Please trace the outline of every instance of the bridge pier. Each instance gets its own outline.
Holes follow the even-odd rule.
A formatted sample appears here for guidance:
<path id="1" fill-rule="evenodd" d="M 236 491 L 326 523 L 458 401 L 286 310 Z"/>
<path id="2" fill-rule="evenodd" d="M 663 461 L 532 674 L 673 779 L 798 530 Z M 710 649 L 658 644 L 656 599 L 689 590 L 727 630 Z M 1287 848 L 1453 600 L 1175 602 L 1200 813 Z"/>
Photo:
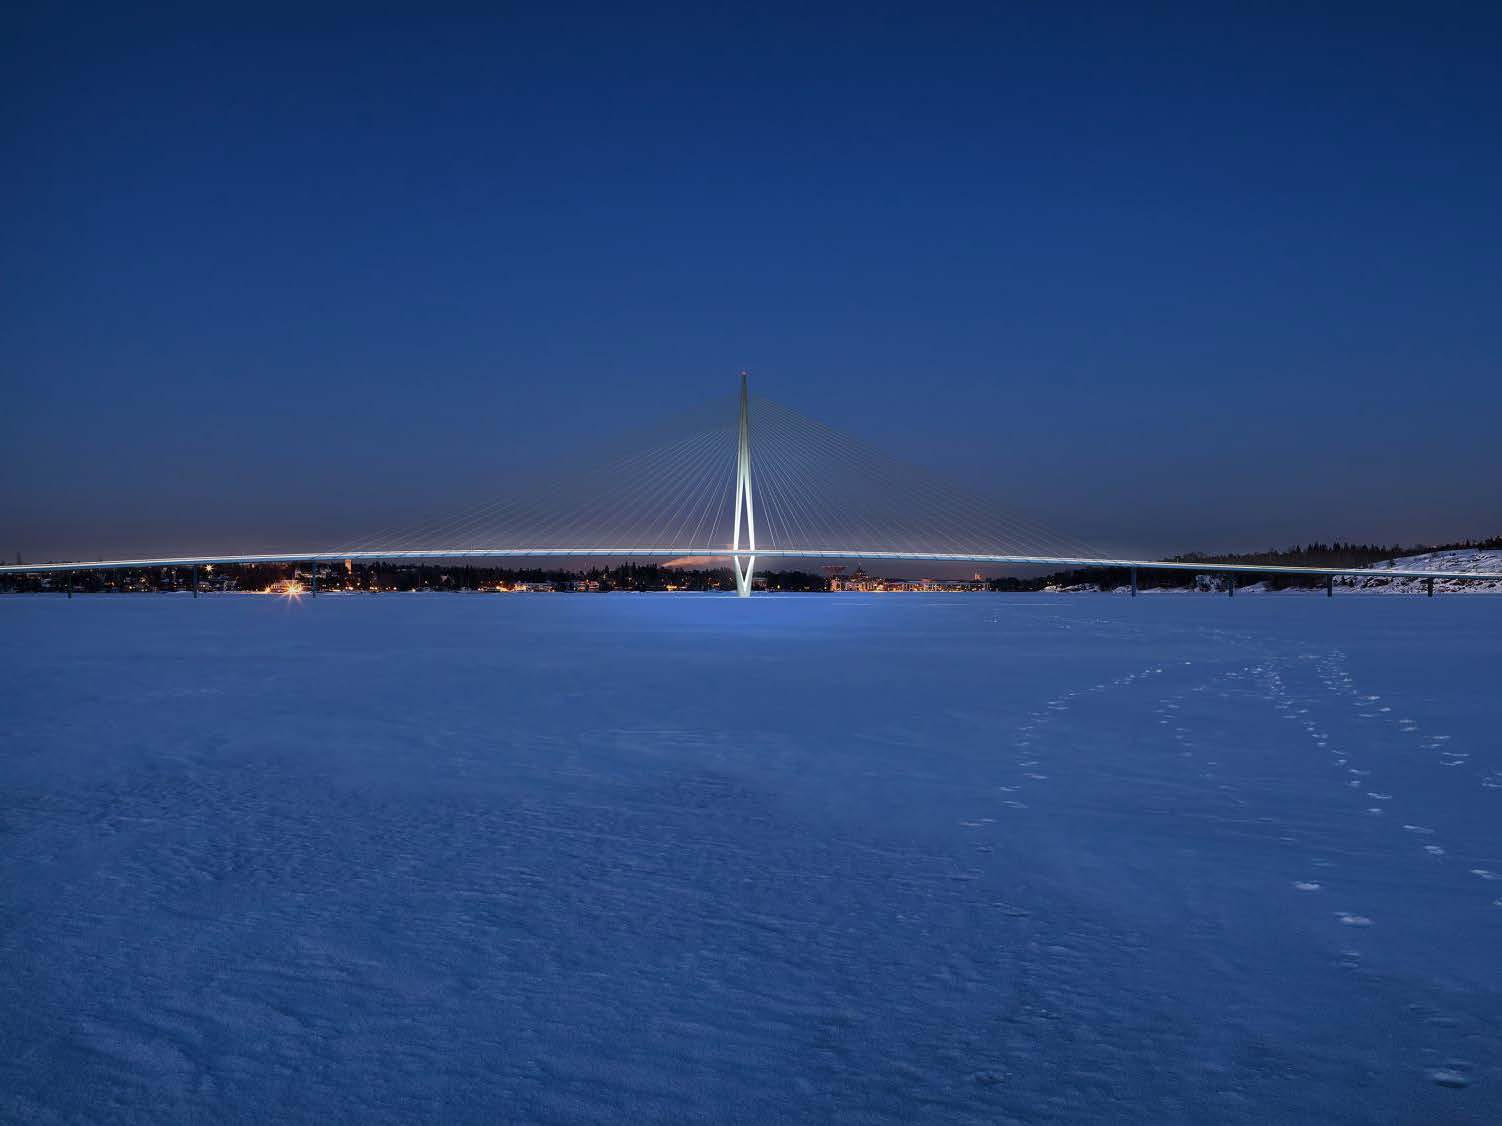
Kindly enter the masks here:
<path id="1" fill-rule="evenodd" d="M 311 563 L 311 596 L 316 597 L 318 593 L 318 565 L 316 560 Z"/>
<path id="2" fill-rule="evenodd" d="M 198 565 L 191 566 L 191 585 L 192 595 L 195 599 L 199 597 Z"/>
<path id="3" fill-rule="evenodd" d="M 1426 592 L 1428 597 L 1434 597 L 1434 579 L 1430 577 L 1426 579 Z"/>
<path id="4" fill-rule="evenodd" d="M 1327 597 L 1333 597 L 1334 589 L 1334 575 L 1327 575 L 1326 590 Z"/>
<path id="5" fill-rule="evenodd" d="M 1228 575 L 1228 597 L 1234 597 L 1236 590 L 1236 575 L 1232 573 Z"/>
<path id="6" fill-rule="evenodd" d="M 743 560 L 739 553 L 742 528 L 742 513 L 744 509 L 748 548 L 754 553 L 756 540 L 749 429 L 748 392 L 748 374 L 743 371 L 741 377 L 738 424 L 737 466 L 735 488 L 732 560 L 738 597 L 749 597 L 752 589 L 755 555 L 751 554 Z"/>
<path id="7" fill-rule="evenodd" d="M 73 596 L 73 590 L 74 580 L 72 571 L 66 572 L 66 588 L 67 598 L 71 599 Z"/>
<path id="8" fill-rule="evenodd" d="M 1130 569 L 1131 583 L 1131 597 L 1137 597 L 1138 593 L 1138 569 L 1134 567 Z"/>

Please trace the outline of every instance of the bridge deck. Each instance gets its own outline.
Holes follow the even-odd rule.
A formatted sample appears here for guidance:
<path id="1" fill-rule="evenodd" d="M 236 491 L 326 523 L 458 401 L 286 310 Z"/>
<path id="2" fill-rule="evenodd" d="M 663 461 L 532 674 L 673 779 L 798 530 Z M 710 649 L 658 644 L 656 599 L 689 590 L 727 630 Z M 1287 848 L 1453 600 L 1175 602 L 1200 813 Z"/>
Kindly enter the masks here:
<path id="1" fill-rule="evenodd" d="M 461 548 L 396 551 L 379 550 L 290 552 L 235 555 L 212 555 L 0 565 L 0 574 L 15 574 L 235 564 L 341 562 L 345 560 L 394 562 L 428 560 L 530 558 L 675 558 L 692 556 L 722 558 L 839 559 L 861 561 L 905 561 L 1013 566 L 1030 565 L 1086 569 L 1128 568 L 1177 571 L 1397 578 L 1502 580 L 1502 573 L 1389 568 L 1334 568 L 1246 563 L 1202 563 L 1146 560 L 829 548 L 755 548 L 630 546 L 626 547 L 553 547 Z"/>

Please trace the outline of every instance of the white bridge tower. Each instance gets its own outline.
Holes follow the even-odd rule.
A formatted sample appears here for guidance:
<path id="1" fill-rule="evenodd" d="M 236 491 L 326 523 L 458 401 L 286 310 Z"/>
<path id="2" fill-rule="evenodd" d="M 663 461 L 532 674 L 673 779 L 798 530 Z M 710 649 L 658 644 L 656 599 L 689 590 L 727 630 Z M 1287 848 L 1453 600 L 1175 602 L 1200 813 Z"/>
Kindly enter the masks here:
<path id="1" fill-rule="evenodd" d="M 738 553 L 741 547 L 743 507 L 745 515 L 746 546 L 753 553 L 745 558 L 743 565 L 740 554 L 732 554 L 738 596 L 746 597 L 750 596 L 755 556 L 756 541 L 749 430 L 748 403 L 748 372 L 742 371 L 739 410 L 738 441 L 732 551 Z"/>

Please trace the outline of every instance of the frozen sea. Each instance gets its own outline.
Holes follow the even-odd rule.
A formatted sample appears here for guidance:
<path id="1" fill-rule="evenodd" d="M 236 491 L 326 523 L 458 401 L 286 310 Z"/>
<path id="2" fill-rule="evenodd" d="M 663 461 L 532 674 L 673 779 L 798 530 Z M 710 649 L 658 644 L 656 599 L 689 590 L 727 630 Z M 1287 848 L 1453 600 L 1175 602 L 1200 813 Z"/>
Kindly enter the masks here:
<path id="1" fill-rule="evenodd" d="M 158 595 L 0 598 L 0 1121 L 34 1123 L 774 1123 L 1498 1123 L 1502 1103 L 1502 598 L 930 596 L 454 595 L 271 597 Z"/>

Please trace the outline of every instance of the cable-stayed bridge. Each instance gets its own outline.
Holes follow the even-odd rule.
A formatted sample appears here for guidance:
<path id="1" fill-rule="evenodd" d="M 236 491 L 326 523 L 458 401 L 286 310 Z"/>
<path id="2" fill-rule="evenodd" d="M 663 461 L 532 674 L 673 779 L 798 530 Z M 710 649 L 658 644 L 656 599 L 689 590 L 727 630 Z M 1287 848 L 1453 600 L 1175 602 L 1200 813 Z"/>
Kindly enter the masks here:
<path id="1" fill-rule="evenodd" d="M 750 595 L 757 561 L 793 559 L 1126 569 L 1135 595 L 1141 569 L 1228 573 L 1233 594 L 1236 574 L 1322 575 L 1331 594 L 1335 576 L 1359 575 L 1430 580 L 1465 578 L 1502 580 L 1502 573 L 1173 562 L 1117 558 L 1014 514 L 953 481 L 911 465 L 768 398 L 751 396 L 744 372 L 736 402 L 713 402 L 680 414 L 598 464 L 553 470 L 493 501 L 418 525 L 386 529 L 361 541 L 309 549 L 2 565 L 0 573 L 36 573 L 167 567 L 194 569 L 210 564 L 312 563 L 316 591 L 317 563 L 491 558 L 654 559 L 731 564 L 740 596 Z"/>

